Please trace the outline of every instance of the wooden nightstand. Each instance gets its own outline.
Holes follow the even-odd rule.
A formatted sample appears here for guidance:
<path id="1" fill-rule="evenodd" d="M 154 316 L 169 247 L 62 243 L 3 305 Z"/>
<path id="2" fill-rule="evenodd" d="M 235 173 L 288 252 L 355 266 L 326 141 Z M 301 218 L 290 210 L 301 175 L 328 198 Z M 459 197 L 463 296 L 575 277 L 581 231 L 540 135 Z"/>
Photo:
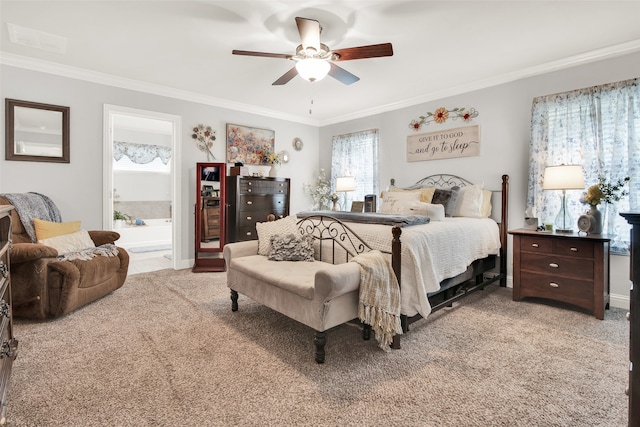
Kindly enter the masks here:
<path id="1" fill-rule="evenodd" d="M 604 310 L 609 308 L 609 277 L 610 239 L 600 235 L 581 236 L 576 233 L 548 233 L 522 229 L 508 231 L 513 235 L 513 300 L 517 301 L 525 297 L 535 297 L 555 300 L 574 305 L 590 311 L 599 319 L 604 319 Z"/>

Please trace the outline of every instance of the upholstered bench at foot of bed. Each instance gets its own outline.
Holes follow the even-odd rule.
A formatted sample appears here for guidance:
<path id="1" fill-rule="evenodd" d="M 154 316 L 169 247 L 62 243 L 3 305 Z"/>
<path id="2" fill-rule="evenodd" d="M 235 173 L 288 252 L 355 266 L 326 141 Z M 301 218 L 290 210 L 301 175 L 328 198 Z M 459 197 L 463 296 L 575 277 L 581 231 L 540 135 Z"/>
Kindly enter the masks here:
<path id="1" fill-rule="evenodd" d="M 325 331 L 331 328 L 357 318 L 360 271 L 358 265 L 354 263 L 332 264 L 319 261 L 310 262 L 300 261 L 269 261 L 266 256 L 257 255 L 258 241 L 228 243 L 224 248 L 224 255 L 227 266 L 227 285 L 231 289 L 232 311 L 238 310 L 237 302 L 238 292 L 288 317 L 314 329 L 315 358 L 318 363 L 324 363 Z M 369 330 L 362 335 L 367 339 Z"/>

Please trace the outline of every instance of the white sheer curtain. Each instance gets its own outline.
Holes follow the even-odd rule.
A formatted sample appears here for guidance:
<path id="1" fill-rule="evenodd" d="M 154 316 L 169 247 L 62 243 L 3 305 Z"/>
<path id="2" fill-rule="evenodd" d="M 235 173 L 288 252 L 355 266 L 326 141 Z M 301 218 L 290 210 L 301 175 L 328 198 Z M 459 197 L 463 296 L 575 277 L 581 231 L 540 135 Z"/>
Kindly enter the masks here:
<path id="1" fill-rule="evenodd" d="M 351 202 L 355 200 L 364 201 L 364 196 L 370 194 L 378 194 L 378 129 L 374 129 L 353 133 L 333 136 L 332 143 L 331 187 L 335 192 L 335 184 L 338 177 L 350 176 L 355 178 L 356 184 L 355 191 L 347 192 L 346 203 L 341 210 L 350 210 Z M 344 193 L 339 193 L 340 204 L 344 203 Z"/>
<path id="2" fill-rule="evenodd" d="M 551 222 L 560 209 L 560 191 L 543 191 L 543 174 L 546 166 L 565 164 L 578 164 L 584 167 L 586 187 L 598 183 L 598 176 L 604 176 L 610 184 L 629 176 L 630 180 L 626 188 L 630 194 L 615 204 L 599 206 L 606 216 L 602 234 L 613 235 L 612 248 L 614 252 L 626 253 L 629 240 L 629 224 L 617 214 L 623 211 L 640 209 L 640 78 L 625 81 L 535 98 L 532 107 L 530 154 L 527 206 L 536 208 L 538 218 L 545 222 Z M 579 202 L 582 191 L 567 191 L 570 211 L 575 220 L 588 209 Z"/>

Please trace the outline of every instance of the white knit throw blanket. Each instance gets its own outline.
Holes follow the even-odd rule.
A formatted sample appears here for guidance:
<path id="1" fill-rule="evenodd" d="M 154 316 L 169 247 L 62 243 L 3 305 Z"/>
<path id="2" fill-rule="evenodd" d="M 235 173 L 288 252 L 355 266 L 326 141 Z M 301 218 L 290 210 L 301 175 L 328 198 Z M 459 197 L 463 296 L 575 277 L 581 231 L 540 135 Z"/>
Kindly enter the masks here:
<path id="1" fill-rule="evenodd" d="M 118 251 L 117 247 L 113 244 L 108 243 L 97 247 L 88 248 L 70 252 L 65 253 L 58 256 L 57 259 L 60 261 L 83 260 L 90 260 L 97 255 L 109 257 L 116 256 L 118 255 Z"/>
<path id="2" fill-rule="evenodd" d="M 400 318 L 401 302 L 399 285 L 389 258 L 376 249 L 353 257 L 352 261 L 358 263 L 360 267 L 360 282 L 358 316 L 362 322 L 371 326 L 380 348 L 386 351 L 390 351 L 390 345 L 395 334 L 402 334 Z"/>

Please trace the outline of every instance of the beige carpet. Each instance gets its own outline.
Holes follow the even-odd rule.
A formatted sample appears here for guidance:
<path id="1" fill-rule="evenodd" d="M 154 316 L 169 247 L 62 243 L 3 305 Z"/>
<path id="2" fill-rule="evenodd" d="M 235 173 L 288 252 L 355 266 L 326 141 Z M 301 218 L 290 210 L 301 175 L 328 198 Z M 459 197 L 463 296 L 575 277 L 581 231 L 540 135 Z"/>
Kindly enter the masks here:
<path id="1" fill-rule="evenodd" d="M 194 274 L 188 270 L 164 271 L 131 276 L 124 287 L 99 301 L 58 320 L 46 322 L 16 321 L 15 334 L 21 342 L 9 389 L 8 414 L 10 426 L 384 426 L 626 426 L 627 412 L 628 326 L 622 309 L 607 310 L 604 322 L 584 313 L 537 303 L 511 301 L 511 290 L 494 286 L 415 324 L 403 341 L 403 348 L 386 354 L 377 347 L 375 340 L 364 342 L 356 325 L 344 325 L 328 332 L 327 361 L 323 366 L 314 363 L 311 330 L 247 299 L 240 299 L 240 311 L 232 314 L 224 273 Z"/>

